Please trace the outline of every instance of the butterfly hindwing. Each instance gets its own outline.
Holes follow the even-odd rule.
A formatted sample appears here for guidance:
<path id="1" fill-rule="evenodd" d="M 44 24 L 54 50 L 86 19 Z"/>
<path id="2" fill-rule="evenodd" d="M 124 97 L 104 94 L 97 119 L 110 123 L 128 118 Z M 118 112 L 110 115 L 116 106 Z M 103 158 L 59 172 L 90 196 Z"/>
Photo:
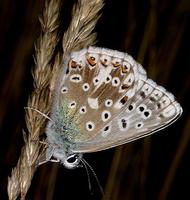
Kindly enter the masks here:
<path id="1" fill-rule="evenodd" d="M 147 79 L 142 86 L 128 103 L 124 110 L 116 117 L 102 129 L 100 133 L 92 140 L 85 143 L 81 143 L 80 148 L 76 151 L 85 152 L 91 152 L 98 151 L 123 144 L 144 137 L 164 128 L 175 121 L 180 115 L 182 111 L 181 106 L 175 100 L 172 94 L 168 92 L 162 87 L 158 86 L 151 80 Z"/>

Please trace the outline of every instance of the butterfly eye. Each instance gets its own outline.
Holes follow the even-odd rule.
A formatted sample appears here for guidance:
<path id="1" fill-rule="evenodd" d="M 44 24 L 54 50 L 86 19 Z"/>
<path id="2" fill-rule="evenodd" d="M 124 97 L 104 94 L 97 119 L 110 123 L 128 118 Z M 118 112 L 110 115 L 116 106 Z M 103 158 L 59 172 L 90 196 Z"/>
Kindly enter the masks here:
<path id="1" fill-rule="evenodd" d="M 74 154 L 69 156 L 64 160 L 63 165 L 68 169 L 73 169 L 77 167 L 80 162 L 80 161 L 82 157 L 82 155 L 80 154 Z"/>
<path id="2" fill-rule="evenodd" d="M 76 156 L 71 156 L 67 158 L 67 162 L 72 163 L 76 162 L 77 158 Z"/>
<path id="3" fill-rule="evenodd" d="M 121 66 L 121 59 L 117 58 L 114 58 L 112 61 L 113 67 L 115 67 L 116 68 Z"/>

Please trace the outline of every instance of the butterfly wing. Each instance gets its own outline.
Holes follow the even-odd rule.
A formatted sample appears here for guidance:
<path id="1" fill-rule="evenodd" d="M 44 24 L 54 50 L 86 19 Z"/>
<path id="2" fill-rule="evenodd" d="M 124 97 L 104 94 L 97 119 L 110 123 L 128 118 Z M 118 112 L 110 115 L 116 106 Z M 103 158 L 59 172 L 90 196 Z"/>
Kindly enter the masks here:
<path id="1" fill-rule="evenodd" d="M 80 51 L 72 53 L 66 64 L 66 70 L 61 77 L 59 87 L 57 105 L 59 109 L 63 108 L 60 114 L 65 117 L 63 121 L 66 130 L 70 141 L 76 144 L 73 150 L 75 152 L 90 152 L 97 151 L 119 145 L 139 138 L 152 133 L 166 126 L 179 116 L 182 110 L 179 104 L 175 101 L 173 96 L 157 85 L 146 77 L 146 73 L 140 64 L 134 61 L 132 57 L 127 54 L 102 48 L 89 47 Z"/>

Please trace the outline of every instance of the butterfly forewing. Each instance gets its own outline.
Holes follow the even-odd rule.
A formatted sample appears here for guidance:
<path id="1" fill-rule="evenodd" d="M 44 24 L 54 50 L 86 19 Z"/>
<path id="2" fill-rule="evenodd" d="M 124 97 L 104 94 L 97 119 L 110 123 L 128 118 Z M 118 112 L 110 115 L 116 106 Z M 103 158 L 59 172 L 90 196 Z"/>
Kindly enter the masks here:
<path id="1" fill-rule="evenodd" d="M 74 123 L 78 127 L 79 133 L 77 137 L 72 139 L 76 142 L 83 142 L 93 138 L 99 133 L 101 129 L 115 117 L 118 115 L 129 100 L 135 93 L 135 89 L 139 78 L 137 68 L 133 60 L 129 55 L 115 51 L 98 48 L 91 48 L 72 53 L 68 65 L 68 74 L 66 74 L 61 84 L 59 100 L 59 107 L 61 107 L 63 103 L 68 105 L 69 113 L 68 117 L 72 123 Z"/>
<path id="2" fill-rule="evenodd" d="M 174 99 L 173 95 L 165 91 L 165 89 L 157 85 L 151 80 L 146 78 L 146 73 L 140 64 L 134 61 L 132 57 L 124 53 L 112 50 L 101 48 L 90 47 L 86 49 L 70 54 L 69 60 L 65 67 L 67 68 L 66 72 L 61 80 L 58 99 L 58 108 L 63 108 L 60 114 L 64 116 L 64 121 L 66 132 L 63 134 L 69 134 L 70 141 L 78 144 L 73 151 L 78 152 L 89 152 L 96 151 L 108 148 L 131 141 L 152 133 L 166 126 L 179 116 L 182 111 L 181 107 Z"/>

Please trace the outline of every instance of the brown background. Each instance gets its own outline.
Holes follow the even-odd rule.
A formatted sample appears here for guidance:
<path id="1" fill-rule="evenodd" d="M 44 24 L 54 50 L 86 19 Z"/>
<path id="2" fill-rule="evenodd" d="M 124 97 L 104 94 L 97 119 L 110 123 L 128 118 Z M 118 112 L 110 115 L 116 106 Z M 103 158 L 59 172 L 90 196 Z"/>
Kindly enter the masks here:
<path id="1" fill-rule="evenodd" d="M 105 189 L 105 199 L 122 200 L 183 199 L 190 199 L 189 185 L 190 175 L 190 111 L 190 58 L 190 4 L 189 0 L 146 0 L 141 1 L 135 0 L 105 0 L 102 18 L 98 22 L 96 29 L 98 33 L 98 45 L 127 52 L 144 65 L 150 77 L 174 93 L 184 110 L 182 117 L 173 125 L 150 137 L 106 151 L 85 155 L 86 160 L 92 165 L 102 185 Z M 43 10 L 44 0 L 0 0 L 0 7 L 0 121 L 0 199 L 7 199 L 6 189 L 7 177 L 12 167 L 16 165 L 22 147 L 24 143 L 22 137 L 22 130 L 25 126 L 24 121 L 24 109 L 28 96 L 32 90 L 32 83 L 31 70 L 33 63 L 34 43 L 40 31 L 38 16 Z M 92 195 L 88 188 L 85 169 L 68 170 L 57 164 L 47 163 L 37 170 L 28 194 L 27 199 L 89 199 L 101 199 L 101 195 L 96 182 L 92 175 Z M 65 0 L 63 4 L 61 27 L 62 33 L 69 22 L 71 9 L 74 1 Z"/>

